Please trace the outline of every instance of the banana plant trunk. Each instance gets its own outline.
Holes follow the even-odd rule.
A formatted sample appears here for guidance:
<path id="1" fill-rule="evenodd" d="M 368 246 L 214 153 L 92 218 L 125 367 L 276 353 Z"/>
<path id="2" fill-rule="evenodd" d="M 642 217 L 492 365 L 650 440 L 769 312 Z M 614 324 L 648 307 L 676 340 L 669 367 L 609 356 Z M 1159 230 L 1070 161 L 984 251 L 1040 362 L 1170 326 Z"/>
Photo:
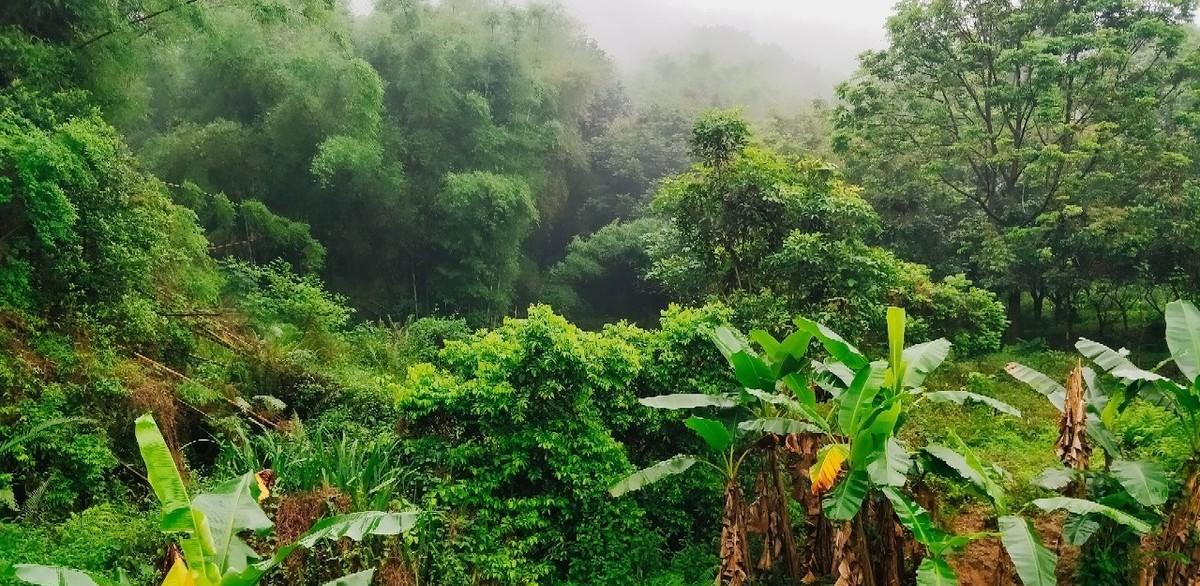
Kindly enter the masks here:
<path id="1" fill-rule="evenodd" d="M 747 535 L 747 525 L 742 490 L 736 477 L 730 477 L 726 482 L 719 549 L 720 566 L 716 582 L 720 586 L 742 586 L 750 579 L 750 569 Z"/>
<path id="2" fill-rule="evenodd" d="M 1200 463 L 1193 462 L 1188 465 L 1187 479 L 1180 500 L 1173 507 L 1155 551 L 1151 551 L 1138 583 L 1144 586 L 1192 586 L 1200 583 Z"/>
<path id="3" fill-rule="evenodd" d="M 862 515 L 858 515 L 853 521 L 844 522 L 837 526 L 834 535 L 834 562 L 835 586 L 875 586 L 870 563 L 870 556 L 863 528 Z"/>
<path id="4" fill-rule="evenodd" d="M 906 533 L 896 520 L 895 512 L 890 502 L 885 499 L 869 497 L 864 510 L 860 515 L 865 515 L 864 526 L 872 530 L 862 536 L 863 540 L 868 543 L 869 556 L 867 561 L 871 567 L 874 583 L 880 586 L 901 586 L 905 572 Z"/>
<path id="5" fill-rule="evenodd" d="M 784 438 L 776 436 L 779 441 L 766 448 L 765 466 L 760 470 L 756 484 L 757 497 L 750 508 L 749 521 L 750 530 L 762 536 L 762 551 L 756 566 L 760 571 L 770 571 L 781 558 L 786 564 L 789 575 L 793 583 L 800 583 L 803 576 L 803 564 L 796 547 L 794 536 L 792 532 L 788 500 L 779 471 L 778 446 Z"/>
<path id="6" fill-rule="evenodd" d="M 804 507 L 807 524 L 806 538 L 802 552 L 804 583 L 814 583 L 821 577 L 831 575 L 834 571 L 834 526 L 823 514 L 820 495 L 812 493 L 809 470 L 816 461 L 817 454 L 821 446 L 821 436 L 817 434 L 790 434 L 785 444 L 790 452 L 797 454 L 792 474 L 792 497 Z"/>

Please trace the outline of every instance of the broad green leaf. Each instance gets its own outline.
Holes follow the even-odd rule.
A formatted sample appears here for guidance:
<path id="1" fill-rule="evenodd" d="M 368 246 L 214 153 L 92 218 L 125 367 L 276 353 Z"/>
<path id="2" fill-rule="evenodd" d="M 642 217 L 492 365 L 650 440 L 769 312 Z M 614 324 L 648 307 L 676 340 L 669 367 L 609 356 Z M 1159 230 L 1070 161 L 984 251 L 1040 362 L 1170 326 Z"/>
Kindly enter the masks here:
<path id="1" fill-rule="evenodd" d="M 732 434 L 721 421 L 695 416 L 691 416 L 684 422 L 685 426 L 692 430 L 703 439 L 713 452 L 722 453 L 733 443 L 734 439 Z"/>
<path id="2" fill-rule="evenodd" d="M 989 396 L 964 390 L 955 391 L 937 391 L 924 393 L 922 396 L 935 402 L 948 402 L 962 405 L 968 402 L 977 402 L 991 407 L 997 411 L 1017 417 L 1022 417 L 1021 411 L 1014 406 Z"/>
<path id="3" fill-rule="evenodd" d="M 802 359 L 806 354 L 812 338 L 811 334 L 807 332 L 797 331 L 786 337 L 781 343 L 779 349 L 781 360 L 784 355 L 789 356 L 796 360 Z"/>
<path id="4" fill-rule="evenodd" d="M 1196 397 L 1194 386 L 1184 387 L 1166 379 L 1155 381 L 1153 388 L 1157 389 L 1167 400 L 1161 402 L 1160 405 L 1176 410 L 1180 416 L 1186 420 L 1190 420 L 1192 415 L 1200 412 L 1200 398 Z"/>
<path id="5" fill-rule="evenodd" d="M 259 488 L 253 473 L 247 473 L 238 478 L 217 486 L 212 492 L 195 496 L 193 507 L 203 512 L 208 522 L 214 545 L 215 562 L 222 572 L 231 568 L 237 570 L 244 569 L 248 562 L 245 556 L 250 553 L 253 559 L 257 559 L 257 555 L 238 538 L 239 532 L 264 530 L 274 526 L 259 506 L 257 499 Z"/>
<path id="6" fill-rule="evenodd" d="M 1088 417 L 1085 423 L 1085 430 L 1089 437 L 1107 453 L 1114 456 L 1120 453 L 1116 440 L 1105 424 L 1097 417 Z"/>
<path id="7" fill-rule="evenodd" d="M 669 476 L 679 474 L 689 469 L 698 461 L 695 457 L 686 455 L 678 455 L 633 473 L 610 487 L 609 492 L 611 496 L 618 497 L 630 492 L 635 491 Z"/>
<path id="8" fill-rule="evenodd" d="M 220 570 L 215 561 L 215 549 L 211 532 L 203 512 L 193 507 L 172 455 L 152 415 L 146 413 L 135 421 L 135 436 L 141 456 L 147 468 L 147 478 L 162 507 L 161 530 L 171 533 L 184 533 L 177 539 L 193 571 L 203 574 L 209 581 L 216 582 L 220 577 Z"/>
<path id="9" fill-rule="evenodd" d="M 1024 586 L 1056 586 L 1055 567 L 1057 563 L 1057 556 L 1044 545 L 1030 522 L 1023 518 L 1015 516 L 1002 516 L 997 520 L 1001 534 L 1001 540 Z"/>
<path id="10" fill-rule="evenodd" d="M 1140 534 L 1148 533 L 1152 528 L 1150 524 L 1122 511 L 1090 500 L 1067 497 L 1054 497 L 1035 500 L 1031 503 L 1047 512 L 1062 509 L 1077 515 L 1099 514 L 1125 526 Z"/>
<path id="11" fill-rule="evenodd" d="M 747 352 L 735 352 L 729 359 L 734 368 L 735 377 L 742 386 L 769 391 L 774 389 L 775 378 L 770 368 L 758 357 Z"/>
<path id="12" fill-rule="evenodd" d="M 844 364 L 851 370 L 856 372 L 870 362 L 860 351 L 837 334 L 823 325 L 802 317 L 796 317 L 794 321 L 798 329 L 811 335 L 818 340 L 831 356 Z"/>
<path id="13" fill-rule="evenodd" d="M 1006 511 L 1006 495 L 998 483 L 988 474 L 987 470 L 973 453 L 954 433 L 949 434 L 958 451 L 939 444 L 932 444 L 925 447 L 925 451 L 955 470 L 959 475 L 976 485 L 990 498 L 997 511 L 1002 513 Z"/>
<path id="14" fill-rule="evenodd" d="M 959 474 L 961 477 L 980 487 L 985 483 L 982 474 L 967 464 L 966 459 L 960 454 L 948 447 L 940 444 L 929 444 L 923 448 L 924 451 L 939 460 Z"/>
<path id="15" fill-rule="evenodd" d="M 964 458 L 968 466 L 977 471 L 983 479 L 982 488 L 992 501 L 995 508 L 999 514 L 1005 514 L 1007 510 L 1007 496 L 1004 490 L 993 478 L 977 455 L 961 440 L 957 434 L 951 431 L 949 437 Z M 995 470 L 1004 473 L 998 466 L 992 465 Z"/>
<path id="16" fill-rule="evenodd" d="M 785 435 L 797 433 L 821 433 L 822 429 L 811 423 L 794 419 L 782 418 L 760 418 L 739 423 L 737 428 L 749 432 L 768 433 L 780 435 Z"/>
<path id="17" fill-rule="evenodd" d="M 906 365 L 904 358 L 905 322 L 905 310 L 898 307 L 888 307 L 886 315 L 889 351 L 890 388 L 899 388 L 905 379 Z"/>
<path id="18" fill-rule="evenodd" d="M 781 394 L 768 392 L 759 389 L 751 388 L 747 388 L 745 392 L 765 402 L 776 405 L 790 405 L 795 402 L 791 398 Z"/>
<path id="19" fill-rule="evenodd" d="M 857 514 L 861 507 L 869 487 L 869 481 L 867 473 L 862 470 L 850 470 L 846 477 L 822 500 L 822 507 L 826 516 L 833 521 L 849 521 Z"/>
<path id="20" fill-rule="evenodd" d="M 953 570 L 944 559 L 928 557 L 924 559 L 919 566 L 916 577 L 918 586 L 957 586 L 959 583 L 956 575 Z"/>
<path id="21" fill-rule="evenodd" d="M 1053 467 L 1045 469 L 1031 480 L 1033 484 L 1042 488 L 1053 491 L 1061 490 L 1070 484 L 1074 478 L 1076 473 L 1074 470 L 1063 467 Z"/>
<path id="22" fill-rule="evenodd" d="M 809 386 L 805 378 L 793 373 L 784 376 L 782 380 L 787 388 L 791 391 L 793 396 L 801 405 L 807 409 L 816 410 L 816 399 L 815 392 Z"/>
<path id="23" fill-rule="evenodd" d="M 914 540 L 928 547 L 933 555 L 940 555 L 940 550 L 935 551 L 943 542 L 946 536 L 945 532 L 935 526 L 927 510 L 910 499 L 895 487 L 885 486 L 880 489 L 885 496 L 890 501 L 900 523 L 912 533 Z"/>
<path id="24" fill-rule="evenodd" d="M 868 430 L 863 430 L 856 436 L 851 443 L 850 455 L 848 460 L 850 468 L 865 471 L 868 465 L 882 449 L 881 442 Z M 884 438 L 878 438 L 880 441 Z"/>
<path id="25" fill-rule="evenodd" d="M 1105 372 L 1109 372 L 1116 368 L 1129 367 L 1134 367 L 1133 363 L 1126 358 L 1123 354 L 1101 343 L 1082 337 L 1075 344 L 1076 349 L 1087 358 L 1093 362 Z"/>
<path id="26" fill-rule="evenodd" d="M 871 413 L 863 423 L 863 429 L 877 435 L 889 437 L 894 435 L 895 429 L 904 412 L 900 396 L 893 396 L 874 407 Z"/>
<path id="27" fill-rule="evenodd" d="M 322 540 L 335 541 L 344 537 L 359 542 L 367 535 L 396 535 L 410 531 L 416 524 L 419 512 L 390 513 L 377 511 L 368 511 L 326 518 L 318 522 L 307 532 L 294 542 L 278 549 L 273 557 L 250 566 L 240 572 L 228 574 L 220 581 L 221 586 L 252 586 L 258 583 L 265 574 L 276 567 L 293 552 L 300 548 L 311 548 Z"/>
<path id="28" fill-rule="evenodd" d="M 1166 471 L 1157 463 L 1142 461 L 1114 460 L 1111 466 L 1112 473 L 1127 492 L 1138 502 L 1144 506 L 1152 507 L 1164 504 L 1167 500 L 1169 495 L 1168 476 Z"/>
<path id="29" fill-rule="evenodd" d="M 855 373 L 851 369 L 841 362 L 831 362 L 821 363 L 813 361 L 814 370 L 817 372 L 827 372 L 843 384 L 842 385 L 848 386 L 852 381 Z M 830 391 L 835 397 L 842 391 L 838 388 L 836 392 Z"/>
<path id="30" fill-rule="evenodd" d="M 711 338 L 718 349 L 727 360 L 730 360 L 732 355 L 746 350 L 746 346 L 738 334 L 730 328 L 725 326 L 719 326 L 713 330 Z"/>
<path id="31" fill-rule="evenodd" d="M 1005 370 L 1009 375 L 1047 397 L 1050 401 L 1060 412 L 1063 410 L 1066 392 L 1065 387 L 1042 373 L 1026 366 L 1015 362 L 1011 362 L 1006 365 Z"/>
<path id="32" fill-rule="evenodd" d="M 1162 380 L 1163 377 L 1155 373 L 1141 369 L 1135 365 L 1120 352 L 1113 350 L 1103 344 L 1081 337 L 1076 344 L 1077 350 L 1103 370 L 1124 381 L 1130 383 L 1141 380 L 1147 381 Z"/>
<path id="33" fill-rule="evenodd" d="M 763 349 L 763 353 L 772 361 L 776 361 L 780 351 L 780 342 L 774 338 L 771 334 L 764 330 L 760 329 L 754 329 L 749 332 L 749 338 L 756 343 Z"/>
<path id="34" fill-rule="evenodd" d="M 832 431 L 830 423 L 822 413 L 817 408 L 815 401 L 815 396 L 812 391 L 805 388 L 798 390 L 792 386 L 798 380 L 792 377 L 787 377 L 785 382 L 793 391 L 798 397 L 802 397 L 802 399 L 789 403 L 789 407 L 796 410 L 795 415 L 812 423 L 817 426 L 824 432 L 828 433 Z"/>
<path id="35" fill-rule="evenodd" d="M 676 410 L 708 407 L 727 408 L 738 406 L 738 402 L 734 399 L 727 396 L 702 394 L 674 394 L 641 398 L 637 400 L 644 405 L 655 408 Z"/>
<path id="36" fill-rule="evenodd" d="M 904 388 L 916 388 L 921 386 L 927 376 L 935 370 L 947 357 L 951 348 L 951 343 L 943 338 L 914 345 L 904 350 L 903 357 L 906 367 L 903 382 Z"/>
<path id="37" fill-rule="evenodd" d="M 325 583 L 321 586 L 371 586 L 375 572 L 375 568 L 370 569 L 347 575 Z"/>
<path id="38" fill-rule="evenodd" d="M 856 435 L 859 430 L 860 426 L 872 409 L 874 398 L 878 393 L 882 380 L 882 370 L 877 368 L 875 364 L 867 364 L 857 371 L 854 378 L 844 394 L 839 398 L 838 413 L 838 425 L 843 434 L 849 436 Z"/>
<path id="39" fill-rule="evenodd" d="M 25 582 L 42 586 L 98 586 L 97 582 L 86 573 L 72 569 L 53 566 L 30 564 L 18 564 L 13 567 L 12 573 L 14 577 Z"/>
<path id="40" fill-rule="evenodd" d="M 1082 377 L 1085 383 L 1085 393 L 1084 398 L 1088 409 L 1095 412 L 1098 417 L 1105 410 L 1110 401 L 1110 395 L 1099 383 L 1095 370 L 1089 367 L 1082 368 Z"/>
<path id="41" fill-rule="evenodd" d="M 1189 383 L 1194 383 L 1200 375 L 1200 313 L 1195 306 L 1186 301 L 1178 300 L 1168 304 L 1165 311 L 1166 329 L 1166 341 L 1176 365 Z"/>
<path id="42" fill-rule="evenodd" d="M 1064 522 L 1063 529 L 1063 536 L 1070 545 L 1079 547 L 1085 545 L 1088 540 L 1099 530 L 1100 526 L 1098 522 L 1088 516 L 1078 515 L 1069 515 Z"/>
<path id="43" fill-rule="evenodd" d="M 877 457 L 871 461 L 868 467 L 868 472 L 873 483 L 880 486 L 891 487 L 899 487 L 904 485 L 913 462 L 909 454 L 895 437 L 889 437 L 882 447 Z"/>

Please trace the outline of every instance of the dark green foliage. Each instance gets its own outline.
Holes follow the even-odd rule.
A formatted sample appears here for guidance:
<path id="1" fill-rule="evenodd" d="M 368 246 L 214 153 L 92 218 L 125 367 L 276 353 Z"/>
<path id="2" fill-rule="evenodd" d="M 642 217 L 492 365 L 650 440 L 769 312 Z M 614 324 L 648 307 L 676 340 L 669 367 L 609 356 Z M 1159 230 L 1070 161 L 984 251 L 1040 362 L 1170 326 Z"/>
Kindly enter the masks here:
<path id="1" fill-rule="evenodd" d="M 604 129 L 603 133 L 590 139 L 589 144 L 592 182 L 594 191 L 580 207 L 579 226 L 581 233 L 587 233 L 617 219 L 630 219 L 639 215 L 648 204 L 653 186 L 659 179 L 684 171 L 690 162 L 687 144 L 691 126 L 689 118 L 683 113 L 660 107 L 655 107 L 616 119 Z"/>
<path id="2" fill-rule="evenodd" d="M 435 310 L 451 314 L 464 314 L 476 323 L 493 323 L 506 311 L 515 292 L 514 288 L 519 269 L 520 247 L 539 215 L 528 185 L 519 178 L 480 172 L 446 175 L 444 188 L 437 195 L 433 220 L 437 232 L 445 236 L 438 241 L 439 252 L 444 257 L 431 278 L 432 287 L 445 293 L 434 305 Z"/>
<path id="3" fill-rule="evenodd" d="M 313 272 L 322 268 L 326 249 L 311 236 L 308 225 L 273 214 L 262 202 L 250 199 L 234 204 L 223 193 L 207 194 L 191 181 L 185 181 L 175 194 L 175 201 L 195 212 L 204 228 L 214 255 L 224 257 L 232 256 L 250 261 L 267 262 L 274 259 L 282 259 L 304 272 Z"/>
<path id="4" fill-rule="evenodd" d="M 593 328 L 625 318 L 641 323 L 650 322 L 666 304 L 667 298 L 658 287 L 643 277 L 651 264 L 646 250 L 649 237 L 659 229 L 659 222 L 651 218 L 641 218 L 627 222 L 614 222 L 585 237 L 578 237 L 568 246 L 566 256 L 549 270 L 541 298 L 581 325 Z"/>
<path id="5" fill-rule="evenodd" d="M 0 295 L 5 307 L 61 315 L 69 311 L 94 311 L 103 319 L 133 322 L 149 330 L 160 328 L 147 305 L 155 288 L 189 286 L 170 277 L 193 271 L 205 262 L 202 238 L 186 212 L 171 204 L 159 182 L 140 173 L 116 132 L 96 117 L 81 118 L 44 128 L 10 111 L 0 114 L 0 222 L 3 238 L 0 242 L 0 281 L 9 285 Z"/>
<path id="6" fill-rule="evenodd" d="M 117 569 L 125 571 L 133 582 L 139 584 L 150 584 L 157 576 L 156 562 L 168 540 L 159 530 L 153 515 L 120 505 L 101 504 L 73 514 L 62 523 L 54 526 L 24 524 L 17 525 L 0 522 L 0 574 L 14 563 L 35 563 L 71 567 L 102 574 L 114 574 Z"/>

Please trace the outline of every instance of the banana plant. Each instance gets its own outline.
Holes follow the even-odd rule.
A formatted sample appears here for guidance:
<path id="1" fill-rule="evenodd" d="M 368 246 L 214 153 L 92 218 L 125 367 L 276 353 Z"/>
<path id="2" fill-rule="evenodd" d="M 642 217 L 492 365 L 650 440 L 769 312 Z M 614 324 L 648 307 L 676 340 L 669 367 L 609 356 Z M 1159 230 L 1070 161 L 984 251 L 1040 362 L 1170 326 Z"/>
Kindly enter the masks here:
<path id="1" fill-rule="evenodd" d="M 162 507 L 160 526 L 162 531 L 176 536 L 183 555 L 175 558 L 161 586 L 247 586 L 255 584 L 297 549 L 313 547 L 322 541 L 336 541 L 344 537 L 358 542 L 367 535 L 396 535 L 410 531 L 417 523 L 418 511 L 396 512 L 369 511 L 331 517 L 317 522 L 308 532 L 264 558 L 241 539 L 244 532 L 266 533 L 273 525 L 258 503 L 267 496 L 267 487 L 260 475 L 249 473 L 220 485 L 211 492 L 192 497 L 188 493 L 171 453 L 152 416 L 147 413 L 136 420 L 135 435 L 147 472 L 147 478 Z M 18 564 L 12 570 L 13 577 L 29 583 L 50 586 L 95 586 L 114 582 L 75 570 L 49 566 Z M 366 574 L 360 572 L 333 583 L 363 584 Z"/>
<path id="2" fill-rule="evenodd" d="M 1139 368 L 1129 359 L 1128 353 L 1082 338 L 1075 347 L 1102 372 L 1117 384 L 1099 415 L 1101 423 L 1110 422 L 1136 399 L 1143 399 L 1164 409 L 1178 419 L 1184 429 L 1189 430 L 1190 454 L 1182 469 L 1183 490 L 1177 501 L 1171 504 L 1159 539 L 1153 546 L 1157 551 L 1143 570 L 1141 583 L 1166 585 L 1193 584 L 1200 580 L 1200 534 L 1196 529 L 1200 519 L 1200 311 L 1188 301 L 1177 300 L 1168 304 L 1165 311 L 1165 341 L 1172 356 L 1150 369 Z M 1113 465 L 1113 471 L 1129 494 L 1141 504 L 1151 507 L 1166 505 L 1169 494 L 1168 482 L 1160 467 L 1144 462 L 1120 462 Z M 1158 373 L 1162 368 L 1172 362 L 1184 380 L 1180 382 Z"/>
<path id="3" fill-rule="evenodd" d="M 1060 413 L 1060 436 L 1055 448 L 1062 462 L 1061 466 L 1046 469 L 1033 479 L 1034 484 L 1044 489 L 1063 492 L 1068 496 L 1089 498 L 1100 504 L 1140 520 L 1162 518 L 1162 507 L 1168 499 L 1170 478 L 1166 470 L 1156 462 L 1126 459 L 1110 431 L 1123 401 L 1113 399 L 1123 394 L 1122 388 L 1112 388 L 1115 377 L 1099 377 L 1093 369 L 1081 365 L 1072 370 L 1065 387 L 1043 373 L 1017 363 L 1009 363 L 1005 368 L 1010 375 L 1046 396 Z M 1135 542 L 1138 535 L 1145 532 L 1146 525 L 1135 527 L 1076 504 L 1063 523 L 1062 534 L 1065 542 L 1078 547 L 1111 547 L 1092 538 L 1099 533 L 1107 534 L 1109 543 Z M 1125 371 L 1138 370 L 1120 353 L 1093 341 L 1082 339 L 1076 345 L 1085 356 L 1099 358 L 1104 364 L 1121 365 Z M 1100 448 L 1104 457 L 1104 465 L 1101 469 L 1089 466 L 1092 444 Z M 1143 372 L 1138 378 L 1150 376 Z"/>
<path id="4" fill-rule="evenodd" d="M 994 511 L 998 533 L 982 533 L 966 536 L 970 539 L 988 536 L 999 536 L 1001 544 L 1024 586 L 1050 586 L 1058 583 L 1055 574 L 1058 556 L 1044 545 L 1031 522 L 1018 511 L 1011 510 L 1008 496 L 1001 483 L 1001 472 L 996 465 L 986 465 L 954 432 L 948 435 L 950 445 L 932 444 L 923 448 L 930 461 L 941 466 L 930 466 L 931 470 L 946 469 L 967 481 L 981 493 Z M 1141 535 L 1151 530 L 1150 524 L 1115 508 L 1085 499 L 1069 497 L 1053 497 L 1034 500 L 1030 505 L 1047 512 L 1065 510 L 1072 515 L 1080 517 L 1091 515 L 1103 516 Z"/>
<path id="5" fill-rule="evenodd" d="M 920 583 L 951 583 L 955 579 L 945 557 L 964 547 L 971 539 L 939 531 L 929 524 L 929 515 L 901 492 L 913 467 L 913 458 L 898 437 L 908 407 L 922 401 L 982 404 L 1004 413 L 1020 417 L 1020 410 L 994 398 L 964 390 L 927 392 L 923 387 L 924 381 L 946 358 L 952 345 L 945 338 L 905 347 L 906 314 L 902 308 L 891 307 L 887 311 L 888 359 L 872 361 L 846 340 L 823 325 L 802 317 L 796 318 L 796 333 L 778 345 L 761 333 L 755 335 L 771 360 L 765 369 L 744 357 L 741 373 L 769 372 L 780 379 L 786 400 L 775 399 L 769 402 L 786 407 L 786 417 L 811 425 L 824 435 L 824 441 L 809 472 L 813 494 L 826 494 L 821 504 L 826 518 L 841 524 L 835 539 L 835 570 L 852 582 L 861 577 L 863 557 L 850 550 L 856 541 L 849 533 L 857 531 L 859 542 L 867 531 L 856 517 L 870 493 L 878 490 L 895 511 L 899 521 L 930 554 L 917 568 Z M 797 367 L 796 345 L 804 345 L 815 339 L 829 355 L 827 362 L 811 362 L 808 369 Z M 813 386 L 825 389 L 830 399 L 819 404 Z M 873 551 L 874 557 L 882 557 L 886 552 Z M 739 376 L 744 385 L 749 376 Z M 882 562 L 884 568 L 896 565 Z"/>
<path id="6" fill-rule="evenodd" d="M 947 340 L 939 339 L 905 347 L 906 316 L 902 308 L 888 308 L 888 359 L 871 362 L 859 351 L 822 325 L 801 318 L 796 321 L 798 328 L 813 335 L 831 356 L 833 362 L 816 366 L 813 371 L 833 374 L 821 383 L 832 395 L 827 417 L 821 418 L 817 409 L 804 409 L 805 420 L 829 432 L 829 440 L 810 472 L 813 491 L 824 491 L 832 486 L 823 504 L 826 517 L 845 523 L 854 520 L 869 493 L 878 491 L 895 512 L 898 520 L 926 550 L 929 556 L 918 566 L 917 579 L 920 584 L 954 584 L 956 579 L 946 557 L 966 546 L 972 537 L 949 534 L 932 526 L 927 512 L 902 492 L 914 464 L 912 456 L 898 438 L 909 407 L 923 401 L 983 404 L 1003 413 L 1019 416 L 1020 410 L 994 398 L 964 390 L 928 392 L 923 387 L 924 379 L 946 359 L 951 347 Z M 802 396 L 796 380 L 790 379 L 789 387 Z M 835 483 L 843 467 L 846 473 L 840 483 Z"/>

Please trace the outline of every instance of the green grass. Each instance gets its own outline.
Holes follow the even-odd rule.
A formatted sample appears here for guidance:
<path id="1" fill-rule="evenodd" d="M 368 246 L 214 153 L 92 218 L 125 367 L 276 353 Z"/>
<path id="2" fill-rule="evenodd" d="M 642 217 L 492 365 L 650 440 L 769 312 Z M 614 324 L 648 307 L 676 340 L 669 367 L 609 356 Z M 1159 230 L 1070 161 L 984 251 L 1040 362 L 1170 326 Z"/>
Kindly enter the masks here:
<path id="1" fill-rule="evenodd" d="M 1005 484 L 1016 507 L 1043 494 L 1043 490 L 1030 484 L 1030 480 L 1046 468 L 1058 464 L 1053 445 L 1057 438 L 1058 412 L 1045 397 L 1009 376 L 1003 369 L 1008 362 L 1015 361 L 1039 370 L 1056 379 L 1064 380 L 1076 357 L 1062 352 L 1040 351 L 1021 353 L 1007 351 L 966 360 L 950 359 L 925 382 L 928 390 L 967 390 L 997 398 L 1018 408 L 1023 413 L 1020 418 L 997 412 L 988 407 L 973 403 L 962 406 L 942 403 L 922 402 L 912 410 L 903 434 L 905 440 L 913 447 L 944 441 L 952 430 L 985 462 L 997 464 L 1011 476 Z M 953 508 L 975 500 L 973 494 L 951 490 L 945 497 L 945 504 Z"/>

